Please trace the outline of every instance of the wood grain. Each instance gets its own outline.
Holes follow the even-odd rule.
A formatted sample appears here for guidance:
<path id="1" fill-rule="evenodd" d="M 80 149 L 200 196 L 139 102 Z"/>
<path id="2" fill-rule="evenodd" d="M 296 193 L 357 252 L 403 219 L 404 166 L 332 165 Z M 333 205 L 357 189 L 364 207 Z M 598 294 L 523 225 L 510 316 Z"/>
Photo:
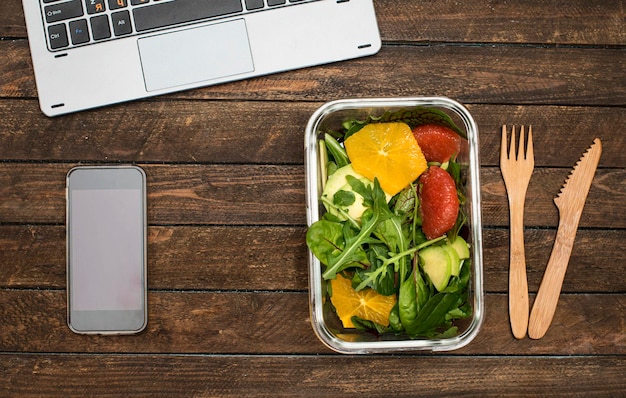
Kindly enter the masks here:
<path id="1" fill-rule="evenodd" d="M 249 355 L 274 354 L 303 354 L 332 353 L 315 336 L 309 318 L 307 292 L 207 292 L 149 291 L 149 323 L 145 332 L 132 336 L 83 336 L 72 333 L 66 325 L 66 297 L 64 291 L 28 290 L 0 290 L 0 308 L 5 325 L 0 330 L 0 351 L 10 352 L 79 353 L 159 353 L 232 354 L 245 353 Z M 626 309 L 626 296 L 606 294 L 566 294 L 562 296 L 552 325 L 545 337 L 539 341 L 513 339 L 509 328 L 507 296 L 502 294 L 486 294 L 485 325 L 471 344 L 452 353 L 459 355 L 626 355 L 626 339 L 623 333 L 626 323 L 623 313 Z"/>
<path id="2" fill-rule="evenodd" d="M 305 225 L 304 167 L 300 166 L 281 165 L 150 165 L 144 165 L 148 178 L 148 223 L 157 225 L 172 224 L 283 225 Z M 0 163 L 0 193 L 5 199 L 0 205 L 0 223 L 64 223 L 65 211 L 65 175 L 74 164 Z M 600 169 L 594 179 L 580 223 L 582 227 L 626 228 L 626 213 L 612 211 L 626 201 L 626 169 Z M 534 171 L 526 198 L 527 213 L 524 221 L 527 227 L 557 227 L 557 211 L 552 201 L 559 191 L 570 169 L 543 168 Z M 508 226 L 508 208 L 503 180 L 498 168 L 483 168 L 481 172 L 483 226 Z"/>
<path id="3" fill-rule="evenodd" d="M 95 118 L 88 112 L 50 119 L 40 113 L 35 100 L 13 102 L 0 101 L 0 129 L 4 145 L 0 145 L 0 157 L 6 161 L 42 160 L 66 162 L 75 160 L 101 162 L 131 161 L 169 163 L 302 164 L 304 160 L 303 140 L 307 121 L 322 102 L 230 101 L 226 103 L 215 101 L 138 102 L 109 108 Z M 621 107 L 583 107 L 468 104 L 468 107 L 479 128 L 481 164 L 485 166 L 497 166 L 499 161 L 500 129 L 503 124 L 524 124 L 533 126 L 537 167 L 572 167 L 595 137 L 600 137 L 605 145 L 600 167 L 623 167 L 624 156 L 622 148 L 626 147 L 626 137 L 622 134 L 614 134 L 615 126 L 626 125 L 626 113 Z"/>
<path id="4" fill-rule="evenodd" d="M 224 226 L 150 226 L 149 231 L 148 260 L 149 286 L 153 290 L 232 291 L 306 291 L 308 284 L 308 269 L 304 236 L 305 226 L 282 227 Z M 0 272 L 0 288 L 16 289 L 25 288 L 65 289 L 65 228 L 61 226 L 35 225 L 17 225 L 13 226 L 0 226 L 0 258 L 4 259 Z M 578 232 L 563 289 L 566 293 L 624 293 L 624 280 L 614 277 L 623 271 L 623 243 L 626 239 L 626 230 L 585 229 Z M 501 228 L 485 228 L 483 232 L 483 248 L 484 286 L 486 291 L 492 293 L 506 293 L 508 273 L 508 230 Z M 536 292 L 546 266 L 555 234 L 555 229 L 531 229 L 526 231 L 525 240 L 529 288 L 531 292 Z M 602 261 L 598 261 L 598 247 L 602 247 Z"/>
<path id="5" fill-rule="evenodd" d="M 589 45 L 623 45 L 626 41 L 626 33 L 623 28 L 625 12 L 620 1 L 605 2 L 601 1 L 567 0 L 550 1 L 538 0 L 480 1 L 465 2 L 450 1 L 376 0 L 375 5 L 381 33 L 383 40 L 393 42 L 416 41 L 420 42 L 517 43 L 539 43 Z M 0 37 L 26 37 L 23 17 L 23 12 L 20 0 L 4 0 L 0 7 Z"/>
<path id="6" fill-rule="evenodd" d="M 465 103 L 571 105 L 597 105 L 624 106 L 626 102 L 626 88 L 623 84 L 625 53 L 619 49 L 558 48 L 548 49 L 539 47 L 513 46 L 496 46 L 492 47 L 445 45 L 416 46 L 405 44 L 384 47 L 374 56 L 338 63 L 177 93 L 146 101 L 159 103 L 156 107 L 167 105 L 160 102 L 181 98 L 237 100 L 323 101 L 349 97 L 394 97 L 428 95 L 440 95 L 450 97 Z M 35 97 L 36 91 L 29 63 L 29 51 L 26 41 L 8 42 L 0 41 L 0 52 L 10 56 L 0 58 L 0 72 L 7 81 L 0 86 L 0 97 Z M 455 72 L 451 73 L 440 65 L 453 65 Z M 519 68 L 520 61 L 525 59 L 535 60 Z M 228 104 L 224 102 L 222 109 L 227 111 Z M 350 84 L 359 80 L 359 85 Z"/>
<path id="7" fill-rule="evenodd" d="M 156 290 L 187 290 L 306 291 L 308 284 L 308 270 L 304 237 L 306 230 L 303 226 L 286 227 L 188 226 L 154 226 L 149 228 L 148 259 L 149 287 Z M 65 228 L 61 226 L 34 225 L 0 226 L 0 257 L 4 260 L 0 270 L 0 288 L 26 288 L 65 289 Z M 612 293 L 625 293 L 624 281 L 614 276 L 622 272 L 623 251 L 622 242 L 626 241 L 626 230 L 601 230 L 592 229 L 578 231 L 563 288 L 563 292 Z M 492 293 L 506 293 L 508 273 L 508 231 L 501 228 L 486 228 L 483 232 L 483 259 L 485 290 Z M 551 251 L 556 230 L 532 229 L 525 232 L 528 283 L 530 292 L 537 291 Z M 602 262 L 598 262 L 598 247 L 602 248 Z"/>
<path id="8" fill-rule="evenodd" d="M 544 395 L 556 383 L 564 385 L 557 395 L 573 397 L 620 396 L 626 387 L 622 372 L 626 364 L 624 358 L 608 356 L 599 361 L 586 357 L 515 357 L 503 358 L 481 357 L 411 357 L 281 356 L 262 356 L 249 358 L 238 356 L 172 356 L 144 355 L 125 357 L 105 355 L 64 356 L 51 355 L 6 355 L 5 361 L 0 364 L 0 370 L 5 376 L 0 381 L 0 388 L 11 396 L 32 397 L 44 395 L 48 397 L 74 397 L 112 395 L 130 395 L 138 397 L 166 397 L 179 395 L 205 397 L 215 396 L 226 397 L 256 396 L 263 397 L 326 397 L 331 396 L 354 397 L 366 395 L 370 397 L 388 397 L 392 391 L 394 397 L 413 397 L 417 394 L 428 396 L 532 397 Z M 455 375 L 442 384 L 442 367 Z M 417 374 L 421 382 L 418 387 L 406 381 Z M 515 384 L 501 375 L 515 374 Z"/>
<path id="9" fill-rule="evenodd" d="M 51 119 L 40 113 L 20 0 L 2 0 L 0 8 L 0 308 L 0 396 L 40 397 L 103 396 L 366 396 L 370 397 L 457 396 L 495 397 L 518 396 L 623 397 L 626 362 L 626 292 L 623 278 L 626 188 L 625 139 L 620 129 L 626 124 L 626 3 L 622 0 L 500 0 L 454 1 L 374 0 L 384 47 L 375 56 L 174 94 Z M 334 354 L 317 339 L 309 321 L 305 211 L 303 131 L 311 114 L 324 102 L 340 98 L 416 96 L 444 95 L 465 103 L 477 122 L 480 142 L 484 275 L 487 319 L 473 343 L 452 353 L 349 356 Z M 148 171 L 149 211 L 149 327 L 140 335 L 121 337 L 76 336 L 65 321 L 65 174 L 74 164 L 138 163 Z M 553 323 L 542 340 L 515 340 L 510 331 L 507 307 L 509 238 L 506 193 L 498 168 L 501 125 L 533 125 L 535 164 L 526 202 L 524 232 L 530 300 L 532 304 L 554 242 L 558 219 L 553 200 L 575 162 L 597 136 L 604 143 L 603 155 L 584 210 Z"/>

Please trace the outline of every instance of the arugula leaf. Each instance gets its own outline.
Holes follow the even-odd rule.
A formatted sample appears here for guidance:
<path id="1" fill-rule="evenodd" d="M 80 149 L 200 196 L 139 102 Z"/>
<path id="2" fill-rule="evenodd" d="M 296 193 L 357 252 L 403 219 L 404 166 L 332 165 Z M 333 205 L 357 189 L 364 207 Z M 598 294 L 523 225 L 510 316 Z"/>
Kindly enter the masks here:
<path id="1" fill-rule="evenodd" d="M 386 245 L 382 244 L 370 244 L 367 251 L 370 266 L 366 270 L 362 269 L 357 269 L 352 281 L 354 289 L 359 291 L 368 286 L 383 295 L 390 295 L 396 293 L 395 280 L 395 274 L 393 266 L 384 263 L 380 258 L 387 254 L 388 249 Z"/>
<path id="2" fill-rule="evenodd" d="M 402 227 L 400 218 L 396 216 L 393 216 L 379 224 L 378 228 L 374 232 L 375 236 L 385 243 L 391 253 L 403 253 L 408 249 L 409 245 L 408 240 Z M 409 259 L 408 256 L 403 256 L 389 263 L 394 265 L 394 271 L 398 274 L 399 283 L 401 284 L 405 279 L 409 270 L 408 263 Z"/>
<path id="3" fill-rule="evenodd" d="M 333 157 L 334 161 L 338 169 L 350 163 L 347 154 L 345 150 L 334 137 L 327 133 L 326 132 L 324 140 L 326 147 L 328 151 L 331 155 Z"/>
<path id="4" fill-rule="evenodd" d="M 324 204 L 337 210 L 346 219 L 327 213 L 307 231 L 307 242 L 313 253 L 326 267 L 322 275 L 324 279 L 333 279 L 339 271 L 352 278 L 352 286 L 357 290 L 369 287 L 384 295 L 396 294 L 398 299 L 389 316 L 390 325 L 386 327 L 357 317 L 351 318 L 357 329 L 381 334 L 405 332 L 411 338 L 426 337 L 446 338 L 458 335 L 458 327 L 453 325 L 453 321 L 471 316 L 472 307 L 469 301 L 469 287 L 471 268 L 470 260 L 466 260 L 461 269 L 460 275 L 451 277 L 447 287 L 441 292 L 437 292 L 425 276 L 419 265 L 418 251 L 445 238 L 444 236 L 430 241 L 426 239 L 421 228 L 422 222 L 419 210 L 419 200 L 415 186 L 411 185 L 395 196 L 389 205 L 377 179 L 372 187 L 351 176 L 346 176 L 353 192 L 339 190 L 334 197 L 325 199 Z M 342 132 L 329 131 L 321 144 L 329 156 L 328 170 L 343 167 L 350 162 L 342 142 L 369 123 L 386 122 L 405 122 L 412 128 L 420 124 L 433 123 L 449 127 L 466 139 L 466 133 L 457 127 L 447 114 L 435 108 L 416 107 L 411 109 L 385 113 L 379 116 L 369 116 L 362 120 L 353 119 L 344 121 Z M 461 188 L 464 184 L 461 164 L 452 159 L 443 166 L 449 172 L 456 184 L 461 207 L 455 226 L 447 235 L 447 239 L 454 239 L 468 221 L 463 209 L 466 199 Z M 341 208 L 349 206 L 356 200 L 355 194 L 362 196 L 366 209 L 359 221 L 348 216 Z"/>
<path id="5" fill-rule="evenodd" d="M 364 204 L 367 208 L 361 217 L 361 229 L 358 234 L 345 240 L 345 248 L 336 256 L 328 257 L 328 268 L 324 271 L 322 275 L 324 279 L 333 279 L 338 272 L 346 268 L 346 264 L 354 261 L 354 254 L 362 249 L 362 245 L 370 240 L 370 236 L 379 223 L 389 218 L 392 214 L 387 205 L 385 194 L 380 187 L 378 179 L 375 179 L 373 189 L 371 189 L 354 177 L 347 176 L 348 181 L 354 190 L 362 195 L 364 199 Z"/>
<path id="6" fill-rule="evenodd" d="M 351 135 L 358 131 L 367 124 L 377 122 L 402 122 L 406 123 L 412 128 L 419 125 L 432 123 L 445 126 L 453 130 L 462 137 L 467 139 L 466 132 L 457 126 L 448 114 L 436 108 L 430 108 L 419 106 L 408 110 L 401 110 L 393 112 L 389 111 L 378 117 L 369 115 L 365 120 L 352 119 L 343 122 L 343 126 L 346 131 L 344 137 L 345 140 Z"/>

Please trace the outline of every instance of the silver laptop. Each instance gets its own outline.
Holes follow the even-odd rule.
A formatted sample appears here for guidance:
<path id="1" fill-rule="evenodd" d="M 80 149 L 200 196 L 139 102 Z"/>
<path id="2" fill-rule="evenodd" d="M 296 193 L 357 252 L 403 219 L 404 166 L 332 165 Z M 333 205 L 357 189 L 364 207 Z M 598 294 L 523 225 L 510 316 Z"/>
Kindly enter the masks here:
<path id="1" fill-rule="evenodd" d="M 380 49 L 381 41 L 372 0 L 23 0 L 23 4 L 41 109 L 46 115 L 51 116 L 188 89 L 374 54 Z"/>

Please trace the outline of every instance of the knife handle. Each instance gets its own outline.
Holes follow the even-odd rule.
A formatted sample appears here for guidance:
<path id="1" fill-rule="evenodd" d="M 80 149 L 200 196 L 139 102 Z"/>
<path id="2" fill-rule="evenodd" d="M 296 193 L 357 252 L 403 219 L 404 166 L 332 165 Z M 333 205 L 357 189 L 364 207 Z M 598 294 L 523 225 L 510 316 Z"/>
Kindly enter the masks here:
<path id="1" fill-rule="evenodd" d="M 562 285 L 572 250 L 578 224 L 578 220 L 572 220 L 575 222 L 566 222 L 560 221 L 557 231 L 555 242 L 541 283 L 531 312 L 528 328 L 528 334 L 531 339 L 539 339 L 543 337 L 547 331 L 552 321 L 558 302 L 561 291 Z M 565 218 L 572 221 L 570 216 Z"/>

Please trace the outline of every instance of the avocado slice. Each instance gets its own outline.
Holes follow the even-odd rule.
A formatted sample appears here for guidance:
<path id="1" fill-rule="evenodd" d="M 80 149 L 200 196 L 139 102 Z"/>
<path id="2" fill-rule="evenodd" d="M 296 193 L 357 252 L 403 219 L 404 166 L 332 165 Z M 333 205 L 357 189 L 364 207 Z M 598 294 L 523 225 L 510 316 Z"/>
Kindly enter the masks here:
<path id="1" fill-rule="evenodd" d="M 349 164 L 338 169 L 328 177 L 321 196 L 326 196 L 331 199 L 337 191 L 347 184 L 346 176 L 350 175 L 358 179 L 365 178 L 354 170 L 351 164 Z"/>
<path id="2" fill-rule="evenodd" d="M 451 275 L 453 276 L 457 276 L 459 275 L 462 262 L 457 252 L 449 243 L 441 247 L 446 251 L 450 258 L 451 264 Z"/>
<path id="3" fill-rule="evenodd" d="M 335 194 L 340 191 L 353 192 L 355 199 L 352 205 L 340 207 L 344 210 L 355 220 L 359 220 L 366 208 L 363 204 L 363 197 L 354 191 L 348 182 L 346 176 L 352 176 L 357 179 L 367 186 L 372 186 L 373 182 L 355 171 L 354 171 L 351 163 L 338 169 L 332 174 L 329 176 L 321 196 L 326 198 L 332 202 Z M 337 214 L 336 209 L 327 207 L 327 211 L 341 218 L 341 214 Z M 388 203 L 391 199 L 391 196 L 386 193 L 386 199 Z"/>
<path id="4" fill-rule="evenodd" d="M 423 266 L 422 267 L 424 271 L 437 290 L 437 291 L 441 291 L 447 287 L 451 274 L 452 264 L 452 260 L 446 249 L 442 246 L 429 246 L 419 252 L 419 257 L 421 258 Z"/>
<path id="5" fill-rule="evenodd" d="M 462 238 L 463 237 L 457 236 L 454 241 L 450 242 L 450 245 L 454 248 L 458 255 L 461 260 L 470 258 L 469 244 L 468 246 L 467 242 Z"/>

